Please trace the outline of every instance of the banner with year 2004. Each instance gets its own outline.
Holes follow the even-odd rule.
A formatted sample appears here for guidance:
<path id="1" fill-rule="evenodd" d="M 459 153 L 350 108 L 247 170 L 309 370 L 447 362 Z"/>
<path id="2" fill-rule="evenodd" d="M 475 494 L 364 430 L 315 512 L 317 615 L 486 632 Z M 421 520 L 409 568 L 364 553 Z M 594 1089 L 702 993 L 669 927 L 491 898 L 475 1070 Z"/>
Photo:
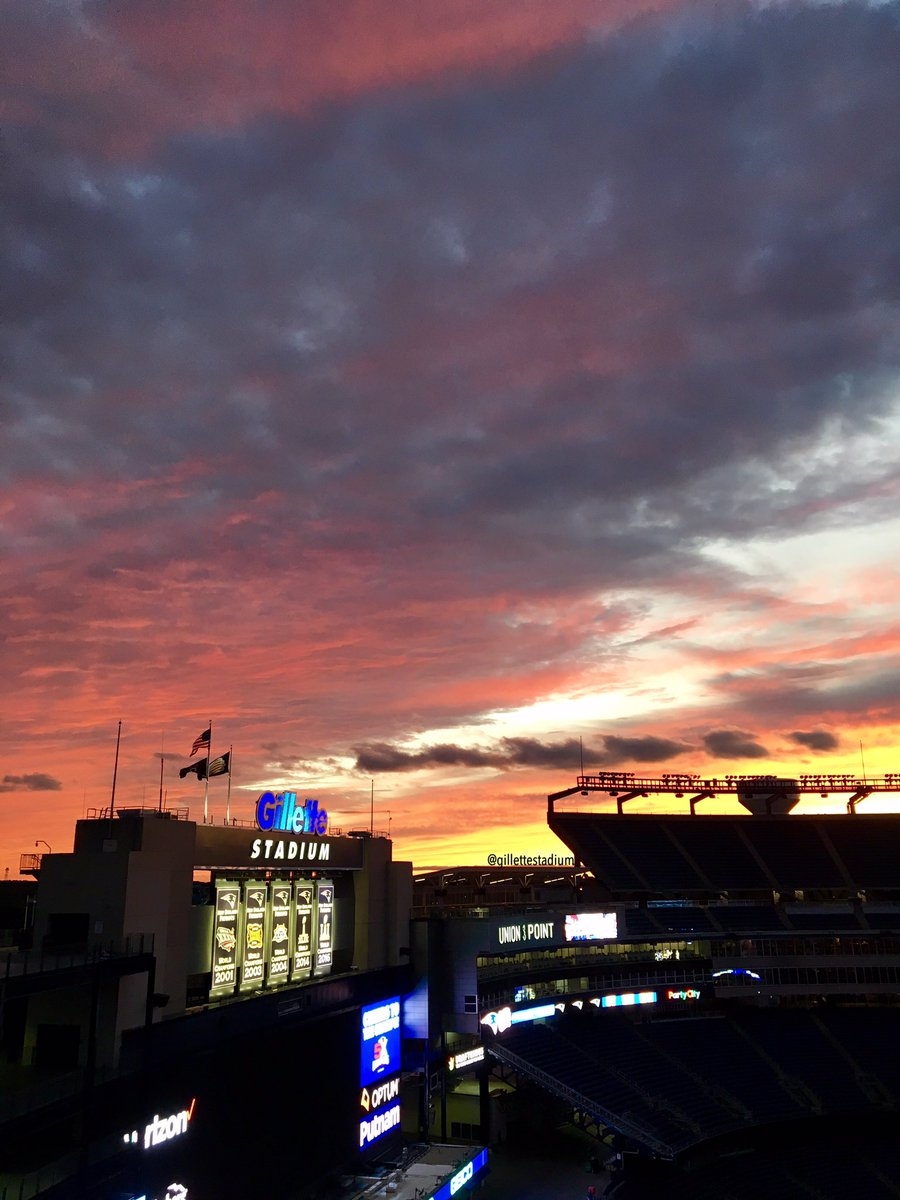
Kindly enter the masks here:
<path id="1" fill-rule="evenodd" d="M 292 887 L 290 881 L 276 880 L 270 884 L 270 907 L 269 952 L 266 981 L 273 985 L 286 982 L 290 976 L 291 945 Z"/>

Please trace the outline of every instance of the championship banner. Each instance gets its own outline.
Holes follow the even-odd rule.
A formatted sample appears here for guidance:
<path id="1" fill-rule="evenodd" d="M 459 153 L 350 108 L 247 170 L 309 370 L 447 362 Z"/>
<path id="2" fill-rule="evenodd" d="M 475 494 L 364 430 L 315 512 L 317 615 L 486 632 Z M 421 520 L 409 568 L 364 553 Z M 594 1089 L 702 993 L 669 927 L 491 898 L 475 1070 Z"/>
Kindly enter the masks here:
<path id="1" fill-rule="evenodd" d="M 267 982 L 274 984 L 286 982 L 290 975 L 291 939 L 292 887 L 289 881 L 277 880 L 271 884 L 269 948 L 269 957 L 267 973 Z"/>
<path id="2" fill-rule="evenodd" d="M 314 883 L 310 880 L 300 880 L 295 885 L 295 930 L 294 934 L 292 980 L 308 978 L 312 972 L 312 931 L 314 900 Z"/>
<path id="3" fill-rule="evenodd" d="M 317 942 L 314 971 L 316 975 L 329 973 L 332 969 L 333 951 L 334 883 L 329 880 L 319 880 L 317 884 Z"/>
<path id="4" fill-rule="evenodd" d="M 254 990 L 260 988 L 264 982 L 266 942 L 265 938 L 267 907 L 267 886 L 264 882 L 255 881 L 244 883 L 243 944 L 240 984 L 241 991 Z"/>
<path id="5" fill-rule="evenodd" d="M 210 996 L 214 997 L 233 993 L 237 983 L 238 944 L 238 929 L 240 910 L 240 884 L 217 881 L 215 891 L 215 909 Z"/>

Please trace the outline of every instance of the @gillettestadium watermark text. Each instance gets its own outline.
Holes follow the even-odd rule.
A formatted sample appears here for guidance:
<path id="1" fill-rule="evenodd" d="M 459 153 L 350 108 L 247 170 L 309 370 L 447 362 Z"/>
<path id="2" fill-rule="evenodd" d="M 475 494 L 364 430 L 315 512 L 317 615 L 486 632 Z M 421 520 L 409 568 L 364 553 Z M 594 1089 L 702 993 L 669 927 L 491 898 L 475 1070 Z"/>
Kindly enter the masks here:
<path id="1" fill-rule="evenodd" d="M 547 855 L 526 855 L 506 853 L 504 854 L 488 854 L 486 860 L 488 866 L 492 867 L 496 866 L 500 867 L 521 866 L 571 867 L 575 865 L 574 857 L 570 855 L 551 854 Z"/>

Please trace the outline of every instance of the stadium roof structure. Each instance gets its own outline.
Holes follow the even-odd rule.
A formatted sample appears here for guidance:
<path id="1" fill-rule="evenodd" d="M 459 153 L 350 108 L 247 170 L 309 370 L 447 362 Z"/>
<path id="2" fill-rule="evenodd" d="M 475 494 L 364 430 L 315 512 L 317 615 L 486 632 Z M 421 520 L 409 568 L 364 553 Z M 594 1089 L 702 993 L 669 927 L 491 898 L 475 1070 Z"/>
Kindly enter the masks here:
<path id="1" fill-rule="evenodd" d="M 860 813 L 855 808 L 863 793 L 896 791 L 900 775 L 865 781 L 839 776 L 811 776 L 793 780 L 771 780 L 767 785 L 777 804 L 779 792 L 826 791 L 826 784 L 849 794 L 847 814 L 789 815 L 775 812 L 752 815 L 701 814 L 696 811 L 697 799 L 745 792 L 767 777 L 728 777 L 724 780 L 702 780 L 695 776 L 666 776 L 647 780 L 620 772 L 579 777 L 575 786 L 548 797 L 548 825 L 611 896 L 713 897 L 722 895 L 763 896 L 801 892 L 843 897 L 900 898 L 900 814 Z M 638 796 L 665 794 L 691 798 L 689 813 L 639 814 L 624 811 L 623 804 Z M 575 794 L 588 795 L 593 791 L 616 796 L 616 812 L 561 811 L 557 802 Z"/>

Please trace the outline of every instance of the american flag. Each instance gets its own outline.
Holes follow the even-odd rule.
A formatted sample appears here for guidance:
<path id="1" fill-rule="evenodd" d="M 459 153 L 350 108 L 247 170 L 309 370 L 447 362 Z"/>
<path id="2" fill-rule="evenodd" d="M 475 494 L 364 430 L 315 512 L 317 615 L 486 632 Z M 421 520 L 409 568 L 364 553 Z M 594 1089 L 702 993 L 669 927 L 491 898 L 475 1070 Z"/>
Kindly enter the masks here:
<path id="1" fill-rule="evenodd" d="M 188 756 L 193 756 L 203 747 L 209 747 L 211 738 L 211 726 L 196 737 Z"/>

